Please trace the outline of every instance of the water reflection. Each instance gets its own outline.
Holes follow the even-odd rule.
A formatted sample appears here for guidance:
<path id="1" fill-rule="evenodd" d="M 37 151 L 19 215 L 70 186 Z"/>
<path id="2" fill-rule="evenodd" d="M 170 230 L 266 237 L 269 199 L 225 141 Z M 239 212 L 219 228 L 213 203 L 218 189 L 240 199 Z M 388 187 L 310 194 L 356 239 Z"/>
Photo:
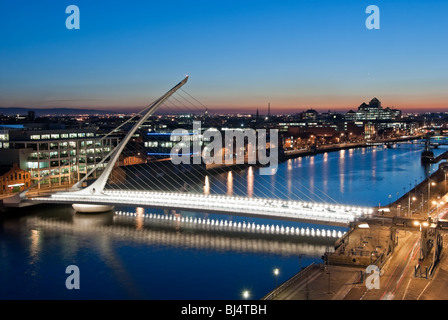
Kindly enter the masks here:
<path id="1" fill-rule="evenodd" d="M 205 195 L 209 195 L 210 193 L 210 182 L 208 174 L 205 178 L 204 189 L 204 193 Z"/>
<path id="2" fill-rule="evenodd" d="M 136 210 L 136 220 L 135 218 L 136 226 L 136 230 L 138 231 L 143 230 L 144 226 L 144 217 L 145 209 L 141 207 L 137 207 Z"/>
<path id="3" fill-rule="evenodd" d="M 338 170 L 339 168 L 339 192 L 342 194 L 344 194 L 345 190 L 345 175 L 346 171 L 345 164 L 345 150 L 341 150 L 339 153 Z"/>
<path id="4" fill-rule="evenodd" d="M 329 170 L 330 164 L 328 160 L 329 158 L 328 152 L 324 153 L 323 158 L 322 173 L 323 192 L 328 194 L 328 190 L 329 174 L 331 174 L 331 172 Z"/>
<path id="5" fill-rule="evenodd" d="M 233 172 L 231 171 L 229 171 L 227 175 L 227 194 L 228 196 L 232 196 L 233 194 Z"/>
<path id="6" fill-rule="evenodd" d="M 247 177 L 247 196 L 249 197 L 253 197 L 254 189 L 254 177 L 253 166 L 249 167 Z"/>
<path id="7" fill-rule="evenodd" d="M 31 259 L 30 264 L 34 264 L 38 259 L 38 255 L 40 250 L 40 243 L 41 233 L 39 230 L 33 229 L 29 232 L 31 232 L 30 237 L 31 242 L 30 245 L 30 257 Z"/>
<path id="8" fill-rule="evenodd" d="M 349 149 L 349 157 L 353 157 L 354 153 L 354 149 Z"/>
<path id="9" fill-rule="evenodd" d="M 136 213 L 120 216 L 111 212 L 99 215 L 100 217 L 93 215 L 75 215 L 72 222 L 64 220 L 46 218 L 42 216 L 27 218 L 27 227 L 42 230 L 47 236 L 75 234 L 94 239 L 97 244 L 97 251 L 119 270 L 120 274 L 125 274 L 124 268 L 115 256 L 112 249 L 116 241 L 141 244 L 202 250 L 210 250 L 224 252 L 235 252 L 258 253 L 274 255 L 291 256 L 303 255 L 315 257 L 319 257 L 326 249 L 327 237 L 303 236 L 290 236 L 278 234 L 230 231 L 220 231 L 216 227 L 213 232 L 190 225 L 180 224 L 174 220 L 169 221 L 165 219 L 153 219 L 149 220 L 143 219 L 142 208 L 138 208 Z M 83 244 L 79 241 L 77 251 L 82 250 Z M 38 232 L 33 234 L 38 236 Z M 32 247 L 37 245 L 32 243 Z"/>
<path id="10" fill-rule="evenodd" d="M 286 261 L 290 266 L 290 276 L 297 272 L 299 261 L 298 256 L 304 255 L 320 261 L 320 257 L 333 242 L 324 238 L 255 233 L 200 229 L 174 219 L 169 222 L 165 219 L 147 220 L 148 209 L 127 208 L 135 213 L 131 216 L 118 216 L 113 212 L 91 215 L 76 214 L 69 207 L 40 207 L 31 210 L 21 219 L 6 219 L 0 216 L 0 298 L 21 298 L 28 293 L 30 298 L 73 298 L 61 282 L 47 280 L 53 277 L 56 269 L 64 276 L 65 266 L 72 264 L 80 264 L 85 286 L 90 286 L 95 294 L 101 291 L 101 296 L 90 296 L 88 289 L 81 290 L 82 298 L 116 298 L 141 297 L 153 299 L 168 298 L 204 299 L 210 297 L 220 299 L 233 298 L 232 291 L 241 285 L 240 278 L 248 279 L 249 284 L 258 287 L 260 298 L 273 287 L 263 282 L 264 270 L 270 270 L 271 266 Z M 374 206 L 395 200 L 402 188 L 423 180 L 437 165 L 421 166 L 419 148 L 402 145 L 397 149 L 364 148 L 342 153 L 336 152 L 295 159 L 279 164 L 279 172 L 273 177 L 261 177 L 254 166 L 245 170 L 207 176 L 199 182 L 194 190 L 205 193 L 238 194 L 253 196 L 283 197 L 288 196 L 292 198 Z M 206 217 L 195 213 L 173 213 L 168 211 L 158 213 L 180 217 L 188 215 L 193 218 Z M 236 222 L 243 218 L 226 216 L 227 222 Z M 196 297 L 190 289 L 194 287 L 199 289 Z M 212 285 L 215 289 L 211 294 L 205 293 Z M 249 269 L 240 266 L 257 266 Z"/>
<path id="11" fill-rule="evenodd" d="M 289 159 L 288 162 L 287 171 L 286 175 L 287 173 L 286 179 L 287 183 L 288 197 L 290 197 L 292 196 L 292 192 L 293 172 L 293 164 L 292 159 Z"/>
<path id="12" fill-rule="evenodd" d="M 79 213 L 73 214 L 71 221 L 63 219 L 69 223 L 73 223 L 74 226 L 81 229 L 85 227 L 88 228 L 88 227 L 99 226 L 112 223 L 113 221 L 113 212 L 111 211 L 109 212 L 93 214 L 85 214 Z"/>
<path id="13" fill-rule="evenodd" d="M 378 147 L 372 147 L 344 150 L 291 159 L 279 164 L 278 173 L 272 176 L 262 176 L 257 173 L 257 168 L 248 169 L 214 176 L 210 181 L 210 194 L 218 194 L 249 195 L 255 197 L 266 197 L 307 201 L 313 201 L 368 206 L 377 206 L 379 202 L 385 203 L 389 200 L 387 195 L 392 194 L 414 181 L 414 177 L 422 174 L 427 176 L 436 165 L 432 165 L 425 167 L 420 163 L 420 155 L 422 148 L 407 144 L 402 144 L 398 147 L 393 149 Z M 443 153 L 443 149 L 434 150 L 436 154 Z"/>

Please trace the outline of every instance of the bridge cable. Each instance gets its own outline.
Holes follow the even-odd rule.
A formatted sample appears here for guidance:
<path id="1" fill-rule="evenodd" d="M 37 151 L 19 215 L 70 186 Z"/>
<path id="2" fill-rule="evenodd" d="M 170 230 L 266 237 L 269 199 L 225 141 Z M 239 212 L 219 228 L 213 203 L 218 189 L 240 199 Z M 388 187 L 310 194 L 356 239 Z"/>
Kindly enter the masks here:
<path id="1" fill-rule="evenodd" d="M 235 180 L 233 177 L 233 187 L 237 189 L 243 194 L 247 193 L 247 189 L 245 193 L 242 189 L 240 189 L 238 185 L 235 185 Z M 192 112 L 191 108 L 189 108 L 183 103 L 178 99 L 174 97 L 170 97 L 172 98 L 181 104 L 182 106 Z M 219 168 L 225 173 L 234 172 L 234 171 L 231 167 L 230 170 L 224 168 Z M 193 106 L 195 106 L 191 101 L 187 99 L 183 96 L 181 95 L 177 92 L 181 98 L 188 102 Z M 306 197 L 312 200 L 312 198 L 311 198 L 301 190 L 297 189 L 296 191 L 298 191 Z M 272 198 L 272 196 L 268 197 L 266 193 L 259 189 L 256 189 L 268 198 Z M 182 88 L 181 90 L 196 101 L 199 101 L 193 97 L 184 90 Z M 290 196 L 286 194 L 282 191 L 279 191 L 286 197 L 291 200 Z M 141 187 L 143 187 L 141 183 L 138 183 L 136 179 L 132 179 L 133 181 Z M 320 199 L 323 200 L 322 198 L 313 192 L 310 193 L 312 193 Z M 136 115 L 135 116 L 129 119 L 126 123 L 130 122 Z M 219 186 L 215 186 L 219 189 L 221 189 L 221 191 L 225 191 Z M 173 186 L 168 180 L 164 178 L 165 181 Z M 193 180 L 189 179 L 192 183 L 198 185 Z M 202 106 L 203 107 L 207 110 L 207 109 L 203 104 L 199 102 Z M 118 128 L 114 128 L 113 132 L 116 132 Z M 184 180 L 183 179 L 184 184 L 190 185 Z M 284 178 L 280 177 L 282 179 L 286 182 L 288 181 Z M 325 193 L 316 187 L 315 188 L 319 190 L 324 194 L 326 194 Z M 202 177 L 208 176 L 210 175 L 206 175 L 202 174 Z M 254 188 L 254 194 L 258 193 Z M 336 202 L 337 202 L 329 196 L 327 195 L 329 198 Z M 150 187 L 147 183 L 145 187 Z M 168 100 L 169 102 L 175 106 L 172 102 Z M 198 110 L 193 110 L 192 114 L 193 113 Z M 265 189 L 266 188 L 263 183 L 262 185 Z M 298 183 L 304 187 L 299 181 Z M 121 127 L 126 124 L 123 124 L 119 127 Z M 160 162 L 163 166 L 163 161 Z M 211 189 L 211 182 L 209 182 L 210 186 Z M 147 169 L 144 171 L 148 173 Z M 197 170 L 195 172 L 199 173 Z M 162 107 L 166 107 L 165 105 Z M 305 188 L 309 190 L 309 189 L 305 187 Z M 286 199 L 281 199 L 284 200 Z"/>

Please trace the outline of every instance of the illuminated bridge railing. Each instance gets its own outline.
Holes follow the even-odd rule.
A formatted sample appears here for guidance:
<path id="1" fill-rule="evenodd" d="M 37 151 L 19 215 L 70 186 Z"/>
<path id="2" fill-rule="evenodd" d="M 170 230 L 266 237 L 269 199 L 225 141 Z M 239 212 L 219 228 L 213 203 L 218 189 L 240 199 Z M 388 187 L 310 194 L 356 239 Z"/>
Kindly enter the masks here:
<path id="1" fill-rule="evenodd" d="M 50 197 L 42 197 L 32 198 L 33 201 L 56 203 L 74 203 L 120 205 L 137 206 L 171 209 L 179 209 L 206 212 L 216 212 L 229 214 L 267 217 L 307 221 L 333 223 L 345 225 L 357 219 L 373 213 L 372 208 L 335 205 L 295 201 L 260 198 L 254 198 L 214 195 L 207 195 L 165 192 L 123 191 L 115 191 L 105 190 L 101 195 L 86 195 L 66 193 L 55 194 Z"/>

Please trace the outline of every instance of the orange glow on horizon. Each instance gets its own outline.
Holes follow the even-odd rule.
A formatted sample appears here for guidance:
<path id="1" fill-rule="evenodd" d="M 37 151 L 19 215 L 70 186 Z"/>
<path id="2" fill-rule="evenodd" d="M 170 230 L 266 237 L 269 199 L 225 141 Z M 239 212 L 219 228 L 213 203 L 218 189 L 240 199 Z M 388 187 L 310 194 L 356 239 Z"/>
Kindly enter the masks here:
<path id="1" fill-rule="evenodd" d="M 271 108 L 271 114 L 290 114 L 299 113 L 311 109 L 317 110 L 319 112 L 325 112 L 332 111 L 344 113 L 350 110 L 356 111 L 363 102 L 367 103 L 375 96 L 381 101 L 383 108 L 389 107 L 394 109 L 398 109 L 404 112 L 448 112 L 448 96 L 437 95 L 433 97 L 423 96 L 419 97 L 411 96 L 396 96 L 392 97 L 377 95 L 372 95 L 364 97 L 354 96 L 336 96 L 280 98 L 276 99 L 243 97 L 219 98 L 208 97 L 203 99 L 197 94 L 194 96 L 199 96 L 198 100 L 208 108 L 209 114 L 215 114 L 226 113 L 255 114 L 258 110 L 260 115 L 266 115 L 268 112 L 268 102 L 270 102 Z M 105 102 L 101 105 L 96 104 L 86 105 L 82 104 L 67 106 L 58 105 L 57 108 L 73 108 L 81 110 L 87 110 L 110 111 L 118 113 L 129 114 L 141 111 L 147 105 L 141 101 L 137 102 L 128 100 L 129 101 L 123 101 L 119 104 Z M 38 111 L 36 110 L 47 108 L 55 108 L 51 105 L 45 106 L 41 105 L 39 106 L 29 106 L 28 109 Z"/>

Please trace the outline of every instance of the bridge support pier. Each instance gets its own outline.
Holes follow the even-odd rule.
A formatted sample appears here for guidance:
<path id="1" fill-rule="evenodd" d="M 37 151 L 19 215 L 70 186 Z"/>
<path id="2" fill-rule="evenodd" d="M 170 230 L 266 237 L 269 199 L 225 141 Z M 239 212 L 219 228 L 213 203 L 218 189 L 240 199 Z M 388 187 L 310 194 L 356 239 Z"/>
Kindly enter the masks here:
<path id="1" fill-rule="evenodd" d="M 111 211 L 114 209 L 114 206 L 106 205 L 99 205 L 81 204 L 73 204 L 72 206 L 75 211 L 81 213 L 101 213 Z"/>

